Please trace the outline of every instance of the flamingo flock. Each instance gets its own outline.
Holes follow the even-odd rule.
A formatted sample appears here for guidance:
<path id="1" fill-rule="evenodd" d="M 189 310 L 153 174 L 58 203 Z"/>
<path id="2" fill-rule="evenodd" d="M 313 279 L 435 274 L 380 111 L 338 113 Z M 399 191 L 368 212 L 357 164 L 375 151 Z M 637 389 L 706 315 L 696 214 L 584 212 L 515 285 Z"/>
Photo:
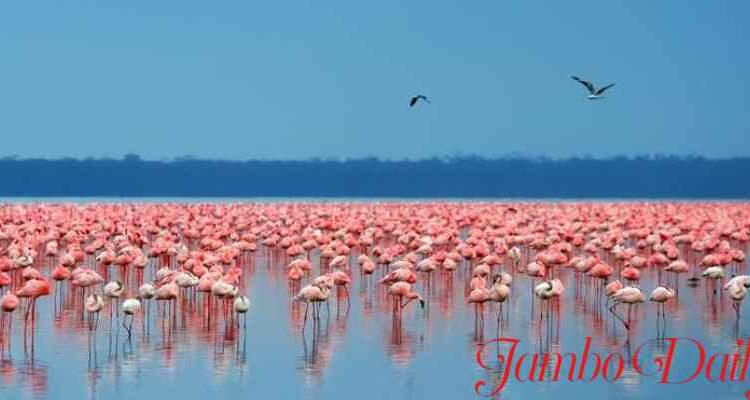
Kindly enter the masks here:
<path id="1" fill-rule="evenodd" d="M 247 331 L 247 315 L 253 303 L 288 302 L 291 309 L 304 304 L 303 333 L 310 320 L 317 331 L 321 317 L 332 313 L 333 302 L 337 313 L 360 312 L 351 308 L 351 283 L 387 298 L 391 317 L 398 325 L 412 309 L 427 317 L 435 286 L 456 281 L 464 287 L 464 303 L 474 311 L 475 330 L 483 329 L 486 313 L 495 312 L 498 329 L 510 320 L 508 304 L 519 300 L 518 291 L 529 292 L 526 319 L 559 324 L 561 299 L 571 295 L 587 307 L 619 321 L 627 335 L 637 321 L 638 309 L 654 302 L 661 334 L 667 326 L 668 303 L 678 302 L 686 288 L 703 285 L 712 302 L 732 304 L 737 324 L 750 283 L 744 264 L 750 232 L 750 205 L 737 203 L 476 203 L 426 202 L 418 203 L 172 204 L 25 204 L 0 206 L 0 343 L 9 347 L 14 315 L 20 312 L 25 335 L 34 335 L 36 319 L 53 317 L 38 313 L 36 303 L 51 297 L 56 304 L 66 299 L 92 332 L 96 332 L 103 314 L 113 330 L 128 338 L 148 333 L 152 319 L 172 324 L 185 309 L 199 313 L 207 325 L 217 321 L 238 326 L 244 316 L 243 330 Z M 274 298 L 255 298 L 246 285 L 253 273 L 253 253 L 265 254 L 287 281 L 288 291 Z M 641 285 L 647 275 L 651 284 L 650 296 Z"/>

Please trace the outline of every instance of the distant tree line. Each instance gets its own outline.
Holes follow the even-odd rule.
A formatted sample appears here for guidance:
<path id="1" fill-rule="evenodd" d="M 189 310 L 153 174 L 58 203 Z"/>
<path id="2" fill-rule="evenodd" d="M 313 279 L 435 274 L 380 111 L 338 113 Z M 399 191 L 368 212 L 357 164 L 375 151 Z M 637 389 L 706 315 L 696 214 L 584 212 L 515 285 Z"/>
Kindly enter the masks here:
<path id="1" fill-rule="evenodd" d="M 747 176 L 750 171 L 750 158 L 708 159 L 697 157 L 654 156 L 618 157 L 603 159 L 588 157 L 562 159 L 511 157 L 492 159 L 473 156 L 437 158 L 411 161 L 391 161 L 372 158 L 342 160 L 268 161 L 260 160 L 244 161 L 203 160 L 187 156 L 168 161 L 149 161 L 130 153 L 122 159 L 21 159 L 14 157 L 0 158 L 0 196 L 166 196 L 245 197 L 268 196 L 291 197 L 407 197 L 450 198 L 697 198 L 736 199 L 750 197 Z"/>

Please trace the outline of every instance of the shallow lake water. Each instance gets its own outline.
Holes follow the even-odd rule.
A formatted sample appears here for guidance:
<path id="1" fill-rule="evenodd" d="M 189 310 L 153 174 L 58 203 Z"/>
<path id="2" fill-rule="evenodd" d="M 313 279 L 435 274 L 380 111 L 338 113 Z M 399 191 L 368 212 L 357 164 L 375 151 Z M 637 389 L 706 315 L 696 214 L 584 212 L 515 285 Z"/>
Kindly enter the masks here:
<path id="1" fill-rule="evenodd" d="M 497 305 L 485 307 L 484 322 L 477 321 L 474 308 L 466 303 L 469 266 L 465 260 L 453 274 L 437 271 L 429 277 L 421 276 L 416 288 L 427 299 L 424 310 L 415 302 L 405 309 L 401 319 L 393 317 L 391 302 L 383 286 L 375 282 L 383 273 L 378 269 L 373 277 L 361 277 L 354 251 L 350 258 L 352 282 L 348 304 L 343 291 L 321 308 L 318 320 L 309 315 L 303 331 L 305 305 L 289 301 L 296 289 L 290 288 L 283 269 L 289 258 L 261 246 L 255 254 L 242 258 L 244 289 L 252 304 L 246 320 L 238 320 L 214 301 L 209 306 L 203 296 L 184 293 L 173 311 L 151 301 L 146 312 L 134 320 L 131 339 L 122 325 L 124 315 L 110 316 L 106 306 L 94 332 L 81 311 L 81 298 L 66 288 L 38 301 L 33 329 L 18 311 L 13 316 L 9 347 L 5 344 L 0 365 L 0 399 L 126 399 L 145 398 L 215 399 L 232 398 L 331 399 L 466 399 L 479 397 L 475 384 L 482 379 L 488 383 L 478 391 L 488 395 L 503 378 L 504 370 L 498 368 L 497 353 L 508 354 L 509 348 L 490 342 L 480 354 L 486 368 L 477 363 L 478 346 L 500 336 L 519 340 L 514 362 L 525 352 L 576 353 L 580 357 L 588 337 L 592 337 L 590 352 L 612 357 L 609 373 L 614 377 L 620 356 L 624 366 L 618 379 L 607 383 L 600 375 L 592 381 L 567 381 L 568 370 L 564 365 L 558 382 L 550 382 L 551 373 L 545 374 L 544 382 L 529 382 L 530 356 L 526 357 L 519 370 L 524 382 L 517 381 L 512 369 L 500 397 L 514 399 L 553 397 L 559 399 L 595 398 L 630 399 L 641 398 L 742 399 L 750 388 L 750 381 L 735 383 L 708 382 L 704 367 L 697 378 L 686 384 L 660 384 L 661 372 L 655 372 L 654 356 L 668 354 L 669 342 L 657 336 L 692 338 L 704 345 L 707 360 L 713 353 L 745 352 L 735 340 L 750 336 L 746 307 L 742 309 L 739 324 L 727 295 L 715 294 L 704 279 L 691 286 L 681 277 L 678 301 L 669 304 L 663 321 L 657 315 L 657 305 L 646 302 L 631 310 L 631 328 L 629 333 L 596 297 L 594 285 L 584 286 L 570 269 L 555 272 L 567 287 L 559 303 L 542 304 L 531 295 L 532 279 L 517 275 L 499 325 Z M 671 365 L 671 381 L 681 381 L 695 372 L 699 358 L 693 342 L 682 339 Z M 122 279 L 132 292 L 143 278 L 130 271 L 123 276 L 117 267 L 109 267 L 107 279 Z M 648 294 L 657 282 L 656 272 L 644 270 L 639 286 Z M 632 368 L 632 358 L 641 345 L 642 374 Z M 314 273 L 320 270 L 319 254 L 312 253 Z M 41 261 L 41 271 L 48 275 L 52 260 Z M 627 319 L 627 306 L 620 305 L 615 312 Z M 143 276 L 149 277 L 156 267 L 152 259 Z M 718 381 L 721 355 L 711 374 Z M 590 364 L 583 376 L 590 377 L 594 368 Z M 739 272 L 745 264 L 729 267 Z M 6 318 L 2 329 L 10 328 Z"/>

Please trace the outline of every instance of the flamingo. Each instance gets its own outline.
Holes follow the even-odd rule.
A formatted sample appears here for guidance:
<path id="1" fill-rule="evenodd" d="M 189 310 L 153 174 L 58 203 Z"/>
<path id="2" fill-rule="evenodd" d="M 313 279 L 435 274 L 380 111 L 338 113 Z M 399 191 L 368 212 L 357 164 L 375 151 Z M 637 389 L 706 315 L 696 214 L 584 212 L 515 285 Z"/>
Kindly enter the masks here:
<path id="1" fill-rule="evenodd" d="M 303 331 L 307 320 L 308 310 L 310 304 L 314 304 L 314 307 L 327 300 L 330 293 L 330 289 L 328 286 L 324 285 L 309 284 L 302 288 L 300 290 L 292 299 L 293 302 L 304 302 L 306 305 L 303 326 Z M 313 318 L 317 319 L 318 315 L 315 307 L 313 311 Z"/>
<path id="2" fill-rule="evenodd" d="M 0 308 L 3 313 L 3 317 L 4 319 L 6 314 L 10 314 L 9 320 L 7 337 L 10 338 L 12 330 L 12 313 L 16 310 L 20 303 L 20 301 L 18 297 L 12 293 L 5 293 L 0 300 Z"/>
<path id="3" fill-rule="evenodd" d="M 156 287 L 154 283 L 150 282 L 145 282 L 139 287 L 138 292 L 138 298 L 144 302 L 146 310 L 146 315 L 144 323 L 150 320 L 150 308 L 149 301 L 155 297 L 156 293 Z M 145 327 L 144 325 L 144 331 Z"/>
<path id="4" fill-rule="evenodd" d="M 106 284 L 103 288 L 103 292 L 104 296 L 114 302 L 114 304 L 110 303 L 110 320 L 112 317 L 114 308 L 117 306 L 118 300 L 124 292 L 125 288 L 120 281 L 113 281 Z"/>
<path id="5" fill-rule="evenodd" d="M 737 324 L 739 323 L 740 315 L 740 310 L 742 302 L 747 294 L 747 290 L 750 286 L 750 276 L 746 275 L 740 275 L 732 278 L 723 288 L 723 290 L 728 292 L 730 298 L 733 302 L 732 305 L 735 311 Z"/>
<path id="6" fill-rule="evenodd" d="M 477 320 L 481 322 L 484 322 L 483 307 L 484 303 L 490 300 L 490 290 L 485 287 L 478 287 L 470 292 L 467 303 L 474 304 L 475 312 L 475 324 Z"/>
<path id="7" fill-rule="evenodd" d="M 85 310 L 89 313 L 94 315 L 94 322 L 90 328 L 91 330 L 95 330 L 98 328 L 99 312 L 103 309 L 104 305 L 104 300 L 100 295 L 96 294 L 90 294 L 86 299 L 84 305 Z"/>
<path id="8" fill-rule="evenodd" d="M 551 300 L 554 299 L 559 299 L 564 291 L 564 287 L 561 281 L 557 278 L 551 280 L 545 281 L 537 285 L 534 289 L 534 295 L 542 301 L 540 307 L 540 323 L 544 314 L 542 310 L 546 303 L 546 316 L 549 323 Z M 548 327 L 552 327 L 551 326 L 548 322 Z M 539 326 L 541 330 L 541 322 Z"/>
<path id="9" fill-rule="evenodd" d="M 249 299 L 245 296 L 237 296 L 234 301 L 233 305 L 234 311 L 238 314 L 243 316 L 243 326 L 246 327 L 247 312 L 249 311 L 250 307 L 250 303 Z"/>
<path id="10" fill-rule="evenodd" d="M 640 288 L 629 286 L 630 287 L 625 287 L 619 290 L 612 295 L 613 303 L 609 310 L 616 318 L 622 322 L 626 330 L 630 331 L 631 312 L 631 308 L 633 304 L 641 303 L 645 301 L 645 296 Z M 616 306 L 620 304 L 628 304 L 628 316 L 627 322 L 620 317 L 615 311 Z"/>
<path id="11" fill-rule="evenodd" d="M 666 302 L 672 299 L 676 298 L 677 294 L 675 290 L 666 286 L 659 286 L 653 290 L 649 298 L 649 300 L 658 304 L 657 325 L 657 335 L 658 333 L 658 316 L 660 313 L 666 330 Z"/>
<path id="12" fill-rule="evenodd" d="M 24 284 L 24 285 L 14 294 L 20 298 L 31 298 L 23 319 L 28 320 L 30 310 L 33 314 L 35 310 L 35 305 L 38 298 L 51 294 L 51 287 L 49 282 L 45 279 L 31 279 Z"/>
<path id="13" fill-rule="evenodd" d="M 414 300 L 418 300 L 421 308 L 424 309 L 425 305 L 425 301 L 419 293 L 413 291 L 411 283 L 400 281 L 390 285 L 388 289 L 388 294 L 399 301 L 394 302 L 394 306 L 400 316 L 402 310 L 410 303 Z M 403 299 L 407 299 L 407 301 L 403 303 Z"/>
<path id="14" fill-rule="evenodd" d="M 499 325 L 500 324 L 502 312 L 502 304 L 508 299 L 510 294 L 510 290 L 508 286 L 509 282 L 505 279 L 507 279 L 503 274 L 499 274 L 495 276 L 493 285 L 489 291 L 489 300 L 493 302 L 498 303 L 499 307 L 497 319 Z"/>
<path id="15" fill-rule="evenodd" d="M 141 302 L 136 298 L 128 298 L 123 302 L 122 306 L 122 310 L 125 315 L 122 325 L 128 333 L 128 338 L 131 338 L 132 327 L 134 316 L 141 308 Z M 130 317 L 130 321 L 129 325 L 125 325 L 127 317 Z"/>
<path id="16" fill-rule="evenodd" d="M 679 293 L 679 274 L 686 273 L 689 271 L 689 267 L 687 263 L 682 260 L 676 260 L 671 262 L 668 266 L 664 268 L 664 271 L 676 273 L 675 274 L 676 283 L 675 287 L 675 291 Z"/>
<path id="17" fill-rule="evenodd" d="M 344 290 L 347 301 L 347 309 L 349 309 L 350 304 L 349 293 L 347 285 L 349 284 L 351 280 L 345 272 L 338 270 L 335 271 L 328 274 L 332 279 L 333 282 L 336 287 L 340 287 Z"/>
<path id="18" fill-rule="evenodd" d="M 0 300 L 0 308 L 2 308 L 2 312 L 11 313 L 19 306 L 20 301 L 18 297 L 12 293 L 6 293 Z"/>
<path id="19" fill-rule="evenodd" d="M 176 301 L 179 295 L 179 287 L 173 282 L 169 282 L 165 284 L 156 288 L 154 295 L 154 299 L 158 301 L 168 301 L 172 303 L 171 311 L 173 314 L 176 313 L 175 307 Z M 161 310 L 164 311 L 164 309 Z"/>
<path id="20" fill-rule="evenodd" d="M 712 266 L 705 269 L 702 274 L 702 277 L 706 278 L 711 280 L 713 289 L 712 292 L 716 294 L 716 283 L 717 281 L 721 282 L 726 276 L 726 273 L 723 267 L 719 266 Z"/>

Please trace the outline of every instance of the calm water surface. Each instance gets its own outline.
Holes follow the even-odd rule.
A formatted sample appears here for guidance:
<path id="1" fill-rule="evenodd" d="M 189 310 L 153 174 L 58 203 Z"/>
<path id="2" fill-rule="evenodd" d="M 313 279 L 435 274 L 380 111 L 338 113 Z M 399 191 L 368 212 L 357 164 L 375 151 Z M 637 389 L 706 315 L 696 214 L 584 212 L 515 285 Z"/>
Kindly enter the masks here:
<path id="1" fill-rule="evenodd" d="M 532 315 L 531 280 L 518 276 L 501 325 L 498 329 L 495 306 L 486 309 L 484 326 L 475 322 L 474 309 L 466 304 L 468 263 L 453 274 L 435 273 L 429 281 L 422 276 L 416 288 L 428 299 L 424 311 L 417 306 L 406 308 L 402 322 L 394 321 L 384 288 L 359 274 L 355 253 L 351 258 L 352 272 L 351 303 L 347 311 L 345 298 L 331 299 L 330 312 L 323 307 L 318 325 L 309 320 L 303 335 L 304 305 L 290 303 L 291 290 L 282 269 L 289 259 L 261 247 L 255 255 L 243 259 L 245 292 L 253 303 L 245 324 L 223 317 L 221 307 L 214 304 L 210 322 L 202 296 L 182 296 L 173 319 L 163 319 L 159 307 L 151 303 L 147 331 L 141 319 L 135 319 L 132 340 L 121 326 L 122 316 L 110 318 L 106 307 L 95 333 L 90 331 L 80 312 L 80 299 L 66 290 L 38 301 L 35 334 L 24 339 L 22 314 L 17 312 L 13 319 L 10 351 L 4 351 L 0 365 L 0 399 L 91 399 L 178 398 L 182 399 L 229 398 L 336 399 L 476 399 L 474 384 L 482 378 L 492 386 L 501 379 L 502 372 L 485 370 L 476 363 L 477 345 L 501 335 L 521 340 L 516 353 L 545 351 L 582 353 L 586 336 L 593 337 L 591 352 L 620 353 L 627 361 L 640 345 L 658 337 L 656 305 L 646 303 L 633 310 L 633 326 L 629 336 L 604 307 L 582 292 L 572 272 L 557 272 L 567 287 L 562 300 L 550 317 L 539 318 L 540 307 L 537 302 Z M 521 383 L 510 378 L 501 397 L 518 400 L 535 396 L 563 399 L 594 398 L 631 399 L 637 398 L 742 399 L 750 383 L 708 383 L 703 375 L 690 384 L 658 385 L 658 378 L 639 375 L 627 364 L 619 381 Z M 665 335 L 701 339 L 709 355 L 736 351 L 735 337 L 750 337 L 746 306 L 738 327 L 728 298 L 714 296 L 704 281 L 690 288 L 682 278 L 678 302 L 669 305 Z M 682 351 L 672 366 L 675 379 L 685 378 L 696 369 L 696 351 Z M 645 346 L 646 361 L 666 351 L 666 342 L 652 342 Z M 108 279 L 123 278 L 132 289 L 138 286 L 138 276 L 120 276 L 117 267 L 110 267 Z M 648 293 L 655 287 L 656 275 L 644 270 L 640 286 Z M 497 348 L 493 344 L 483 354 L 486 361 L 496 367 Z M 320 261 L 315 253 L 312 260 L 317 273 Z M 152 275 L 154 264 L 145 269 L 145 277 Z M 49 261 L 41 270 L 49 274 Z M 620 315 L 625 316 L 628 309 L 620 307 Z M 521 371 L 530 369 L 528 361 Z"/>

